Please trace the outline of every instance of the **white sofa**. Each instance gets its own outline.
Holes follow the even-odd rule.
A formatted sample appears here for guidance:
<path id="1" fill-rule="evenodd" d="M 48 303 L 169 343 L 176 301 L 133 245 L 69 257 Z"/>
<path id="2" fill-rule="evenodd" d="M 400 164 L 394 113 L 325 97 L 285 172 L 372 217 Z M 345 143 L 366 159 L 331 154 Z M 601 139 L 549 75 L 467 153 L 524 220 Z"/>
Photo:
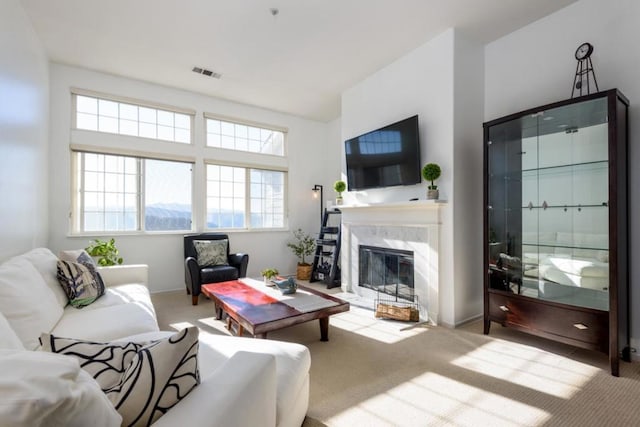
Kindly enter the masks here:
<path id="1" fill-rule="evenodd" d="M 130 341 L 139 342 L 168 337 L 174 332 L 160 332 L 147 286 L 147 265 L 131 265 L 99 268 L 106 287 L 105 294 L 88 307 L 77 309 L 67 304 L 67 298 L 56 278 L 56 256 L 47 248 L 38 248 L 13 258 L 0 265 L 0 367 L 11 370 L 11 362 L 19 355 L 39 350 L 38 336 L 45 332 L 61 337 L 89 340 L 98 342 L 117 341 Z M 223 336 L 201 333 L 199 339 L 199 364 L 201 383 L 156 422 L 155 426 L 187 425 L 192 426 L 301 426 L 308 408 L 310 355 L 308 349 L 301 345 L 275 341 Z M 0 425 L 6 425 L 9 420 L 0 419 Z M 47 353 L 53 357 L 69 357 Z"/>
<path id="2" fill-rule="evenodd" d="M 539 234 L 523 235 L 523 241 L 527 242 L 538 241 L 541 246 L 530 246 L 523 243 L 523 255 L 524 275 L 528 277 L 538 277 L 545 280 L 567 286 L 586 288 L 601 291 L 607 291 L 609 284 L 609 275 L 608 250 L 591 248 L 608 248 L 608 234 L 548 232 Z"/>

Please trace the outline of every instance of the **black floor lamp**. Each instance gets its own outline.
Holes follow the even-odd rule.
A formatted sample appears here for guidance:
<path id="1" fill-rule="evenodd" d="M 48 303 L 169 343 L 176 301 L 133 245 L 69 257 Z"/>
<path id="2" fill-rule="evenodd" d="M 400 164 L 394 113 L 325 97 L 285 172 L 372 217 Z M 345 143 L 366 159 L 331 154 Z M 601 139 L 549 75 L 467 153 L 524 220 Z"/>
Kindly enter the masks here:
<path id="1" fill-rule="evenodd" d="M 314 198 L 318 199 L 318 190 L 320 194 L 320 224 L 322 224 L 323 210 L 323 203 L 324 205 L 323 198 L 323 186 L 321 185 L 316 184 L 312 189 Z"/>

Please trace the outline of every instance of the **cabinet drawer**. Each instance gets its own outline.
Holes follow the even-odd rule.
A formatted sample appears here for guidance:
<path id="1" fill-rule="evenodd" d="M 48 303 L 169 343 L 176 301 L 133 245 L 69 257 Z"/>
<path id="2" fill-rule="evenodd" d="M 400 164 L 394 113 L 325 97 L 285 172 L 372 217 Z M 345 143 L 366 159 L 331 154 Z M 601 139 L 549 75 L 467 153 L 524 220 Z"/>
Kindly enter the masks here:
<path id="1" fill-rule="evenodd" d="M 539 301 L 489 292 L 489 318 L 506 326 L 512 326 L 539 335 L 554 339 L 563 338 L 561 341 L 587 348 L 608 352 L 608 312 L 602 312 L 594 310 L 584 310 L 573 308 L 569 306 L 558 306 Z"/>

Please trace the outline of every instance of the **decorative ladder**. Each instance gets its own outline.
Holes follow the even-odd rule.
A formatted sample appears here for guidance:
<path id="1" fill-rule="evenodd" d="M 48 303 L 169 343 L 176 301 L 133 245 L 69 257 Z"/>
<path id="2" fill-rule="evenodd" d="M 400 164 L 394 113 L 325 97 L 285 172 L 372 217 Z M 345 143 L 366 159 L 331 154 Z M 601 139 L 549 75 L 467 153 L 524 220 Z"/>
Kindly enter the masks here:
<path id="1" fill-rule="evenodd" d="M 320 281 L 327 284 L 327 288 L 333 288 L 341 285 L 340 264 L 341 229 L 340 210 L 336 209 L 332 210 L 325 210 L 324 213 L 319 235 L 316 241 L 316 249 L 313 262 L 310 282 Z M 337 216 L 339 221 L 337 225 L 330 225 L 332 216 Z"/>

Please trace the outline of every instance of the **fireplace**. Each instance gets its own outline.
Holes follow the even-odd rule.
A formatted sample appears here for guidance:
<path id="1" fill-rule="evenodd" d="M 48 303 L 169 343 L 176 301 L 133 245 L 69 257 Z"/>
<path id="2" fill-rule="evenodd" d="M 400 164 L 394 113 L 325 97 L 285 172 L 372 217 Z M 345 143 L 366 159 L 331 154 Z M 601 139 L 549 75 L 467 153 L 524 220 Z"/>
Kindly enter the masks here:
<path id="1" fill-rule="evenodd" d="M 418 307 L 420 320 L 437 324 L 439 319 L 439 291 L 441 280 L 439 273 L 439 266 L 442 261 L 439 257 L 441 220 L 440 216 L 441 210 L 447 204 L 430 201 L 413 201 L 384 204 L 341 206 L 342 216 L 342 244 L 341 248 L 342 280 L 342 291 L 354 293 L 361 301 L 370 302 L 370 307 L 375 308 L 376 300 L 382 299 L 395 301 L 399 304 L 414 304 Z M 361 246 L 389 251 L 397 257 L 396 265 L 388 269 L 386 260 L 381 264 L 384 274 L 380 273 L 363 281 L 361 277 L 361 256 L 367 257 L 371 254 L 361 255 Z M 404 296 L 410 297 L 410 287 L 415 295 L 414 301 L 407 300 Z M 394 272 L 398 273 L 399 279 L 393 278 Z M 406 272 L 410 267 L 414 271 L 410 274 Z M 383 290 L 394 294 L 388 296 Z M 405 256 L 414 258 L 410 262 Z"/>
<path id="2" fill-rule="evenodd" d="M 401 300 L 414 302 L 415 298 L 414 287 L 414 256 L 413 251 L 393 249 L 381 247 L 363 245 L 359 245 L 359 276 L 358 285 L 362 287 L 368 288 L 380 293 L 392 296 L 396 301 Z"/>

